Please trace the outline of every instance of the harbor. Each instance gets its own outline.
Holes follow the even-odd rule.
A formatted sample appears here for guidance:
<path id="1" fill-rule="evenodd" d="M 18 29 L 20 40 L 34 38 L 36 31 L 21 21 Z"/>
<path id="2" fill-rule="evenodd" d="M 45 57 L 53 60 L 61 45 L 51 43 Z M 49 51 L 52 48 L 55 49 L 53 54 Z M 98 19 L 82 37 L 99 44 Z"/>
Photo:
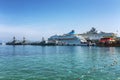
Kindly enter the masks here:
<path id="1" fill-rule="evenodd" d="M 19 41 L 21 40 L 16 40 L 16 37 L 13 37 L 13 41 L 7 42 L 6 45 L 32 45 L 47 46 L 93 46 L 108 47 L 120 47 L 120 38 L 116 35 L 118 34 L 113 33 L 109 33 L 103 32 L 102 31 L 98 33 L 96 29 L 93 27 L 92 26 L 91 30 L 85 33 L 81 34 L 75 34 L 75 32 L 73 29 L 71 32 L 61 35 L 54 35 L 50 37 L 46 40 L 45 40 L 43 36 L 41 41 L 31 42 L 30 41 L 28 42 L 24 36 L 23 39 L 23 40 Z"/>
<path id="2" fill-rule="evenodd" d="M 120 80 L 120 0 L 0 0 L 0 80 Z"/>
<path id="3" fill-rule="evenodd" d="M 67 33 L 60 35 L 56 35 L 50 36 L 46 41 L 43 36 L 41 40 L 42 41 L 30 41 L 25 38 L 24 36 L 22 40 L 19 40 L 15 37 L 13 37 L 13 40 L 6 43 L 1 43 L 1 45 L 6 45 L 4 46 L 0 46 L 0 71 L 1 71 L 0 75 L 0 79 L 3 80 L 22 80 L 20 79 L 27 80 L 119 80 L 120 78 L 120 53 L 119 55 L 120 49 L 120 39 L 116 34 L 112 33 L 106 33 L 104 32 L 96 33 L 96 31 L 93 27 L 91 30 L 85 33 L 81 34 L 75 34 L 75 31 L 73 30 Z M 10 74 L 8 75 L 5 74 Z"/>

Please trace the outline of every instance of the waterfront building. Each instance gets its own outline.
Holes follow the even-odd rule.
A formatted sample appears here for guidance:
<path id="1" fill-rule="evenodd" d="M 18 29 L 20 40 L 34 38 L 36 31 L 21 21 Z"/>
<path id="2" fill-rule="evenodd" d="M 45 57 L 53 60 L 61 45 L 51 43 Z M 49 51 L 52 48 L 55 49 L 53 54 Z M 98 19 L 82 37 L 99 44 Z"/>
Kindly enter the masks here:
<path id="1" fill-rule="evenodd" d="M 49 38 L 48 39 L 48 43 L 55 43 L 59 45 L 85 45 L 87 44 L 84 44 L 88 42 L 84 39 L 86 38 L 84 38 L 80 35 L 76 35 L 74 30 L 72 30 L 72 31 L 66 34 L 60 35 L 56 35 L 52 36 Z"/>

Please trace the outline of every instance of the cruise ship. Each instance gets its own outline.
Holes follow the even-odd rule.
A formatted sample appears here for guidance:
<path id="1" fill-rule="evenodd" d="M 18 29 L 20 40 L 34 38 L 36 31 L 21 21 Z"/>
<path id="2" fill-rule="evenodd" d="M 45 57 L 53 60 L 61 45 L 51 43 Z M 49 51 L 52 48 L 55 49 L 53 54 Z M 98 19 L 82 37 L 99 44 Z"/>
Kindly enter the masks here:
<path id="1" fill-rule="evenodd" d="M 87 45 L 87 41 L 85 40 L 86 39 L 81 36 L 74 33 L 76 32 L 73 30 L 72 31 L 66 34 L 60 35 L 56 35 L 52 36 L 49 38 L 48 39 L 48 43 L 54 43 L 58 45 Z"/>

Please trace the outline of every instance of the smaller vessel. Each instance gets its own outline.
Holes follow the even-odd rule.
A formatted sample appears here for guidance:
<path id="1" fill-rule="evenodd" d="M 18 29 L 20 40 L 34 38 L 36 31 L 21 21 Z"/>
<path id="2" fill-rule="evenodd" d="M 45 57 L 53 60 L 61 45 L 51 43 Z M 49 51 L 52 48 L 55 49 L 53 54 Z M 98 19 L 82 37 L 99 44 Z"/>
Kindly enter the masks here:
<path id="1" fill-rule="evenodd" d="M 23 44 L 19 41 L 15 39 L 17 38 L 13 37 L 13 41 L 11 42 L 7 42 L 6 45 L 21 45 Z"/>

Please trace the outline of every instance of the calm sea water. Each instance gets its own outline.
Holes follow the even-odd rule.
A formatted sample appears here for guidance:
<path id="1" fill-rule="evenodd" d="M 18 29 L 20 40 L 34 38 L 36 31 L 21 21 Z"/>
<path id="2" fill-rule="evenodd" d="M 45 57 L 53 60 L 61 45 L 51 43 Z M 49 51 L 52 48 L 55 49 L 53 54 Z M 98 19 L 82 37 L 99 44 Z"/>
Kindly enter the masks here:
<path id="1" fill-rule="evenodd" d="M 120 80 L 120 48 L 118 47 L 94 47 L 76 46 L 0 46 L 0 80 Z"/>

